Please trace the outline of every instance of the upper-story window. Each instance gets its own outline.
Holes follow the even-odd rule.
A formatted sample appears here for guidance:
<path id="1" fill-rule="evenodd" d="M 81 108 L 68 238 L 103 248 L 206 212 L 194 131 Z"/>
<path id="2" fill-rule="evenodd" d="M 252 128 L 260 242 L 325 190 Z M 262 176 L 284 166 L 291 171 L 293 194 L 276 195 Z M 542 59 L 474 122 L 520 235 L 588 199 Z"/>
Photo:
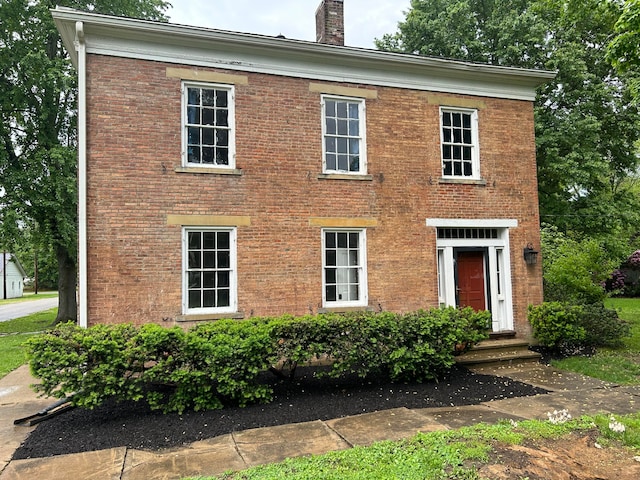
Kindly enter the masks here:
<path id="1" fill-rule="evenodd" d="M 328 96 L 322 96 L 323 126 L 323 173 L 348 174 L 366 174 L 365 112 L 365 103 L 364 99 Z"/>
<path id="2" fill-rule="evenodd" d="M 234 90 L 232 86 L 228 86 L 192 83 L 183 83 L 183 166 L 234 168 L 235 164 L 234 100 Z"/>
<path id="3" fill-rule="evenodd" d="M 440 109 L 441 125 L 442 167 L 443 177 L 451 177 L 475 179 L 480 179 L 478 136 L 478 119 L 476 110 L 452 108 L 444 108 Z"/>

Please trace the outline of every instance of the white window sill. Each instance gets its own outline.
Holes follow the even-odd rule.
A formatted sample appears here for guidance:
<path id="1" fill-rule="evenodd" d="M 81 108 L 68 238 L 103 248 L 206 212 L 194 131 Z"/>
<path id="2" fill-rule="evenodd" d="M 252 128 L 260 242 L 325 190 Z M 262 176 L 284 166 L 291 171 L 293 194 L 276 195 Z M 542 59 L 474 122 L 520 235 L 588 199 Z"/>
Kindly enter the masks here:
<path id="1" fill-rule="evenodd" d="M 226 168 L 212 167 L 205 167 L 189 166 L 185 167 L 181 166 L 182 167 L 177 167 L 173 170 L 177 173 L 205 174 L 230 175 L 234 175 L 239 176 L 243 175 L 243 171 L 239 169 Z"/>
<path id="2" fill-rule="evenodd" d="M 317 179 L 338 180 L 342 180 L 365 181 L 373 181 L 373 175 L 361 174 L 352 174 L 330 173 L 322 173 L 317 175 Z"/>
<path id="3" fill-rule="evenodd" d="M 466 178 L 460 177 L 461 178 L 446 177 L 442 177 L 438 180 L 440 184 L 464 184 L 473 185 L 486 186 L 487 184 L 486 180 L 481 178 L 479 179 L 470 178 Z"/>
<path id="4" fill-rule="evenodd" d="M 176 319 L 177 322 L 188 322 L 211 321 L 225 319 L 244 319 L 244 313 L 240 312 L 232 312 L 230 313 L 220 313 L 198 314 L 185 314 L 177 316 Z"/>

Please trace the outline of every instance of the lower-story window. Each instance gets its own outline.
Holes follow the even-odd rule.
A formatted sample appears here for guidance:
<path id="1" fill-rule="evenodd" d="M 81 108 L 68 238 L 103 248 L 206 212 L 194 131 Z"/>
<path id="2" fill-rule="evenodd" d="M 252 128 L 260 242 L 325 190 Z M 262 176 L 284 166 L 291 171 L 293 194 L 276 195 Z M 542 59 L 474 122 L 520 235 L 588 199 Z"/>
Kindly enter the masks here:
<path id="1" fill-rule="evenodd" d="M 328 307 L 353 306 L 362 306 L 367 305 L 366 242 L 365 230 L 323 230 L 323 304 Z"/>
<path id="2" fill-rule="evenodd" d="M 223 313 L 236 311 L 236 229 L 196 228 L 185 228 L 183 236 L 183 313 Z"/>

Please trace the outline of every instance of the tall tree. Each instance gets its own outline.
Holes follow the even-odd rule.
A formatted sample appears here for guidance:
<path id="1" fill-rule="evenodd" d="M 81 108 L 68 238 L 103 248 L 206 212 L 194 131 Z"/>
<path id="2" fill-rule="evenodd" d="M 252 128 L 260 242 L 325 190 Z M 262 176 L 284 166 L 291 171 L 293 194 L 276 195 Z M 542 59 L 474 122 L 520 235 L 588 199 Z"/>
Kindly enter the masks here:
<path id="1" fill-rule="evenodd" d="M 640 102 L 640 0 L 625 0 L 622 13 L 615 25 L 615 35 L 608 48 L 609 58 L 617 69 L 622 72 L 629 74 L 631 78 L 631 86 L 637 102 Z"/>
<path id="2" fill-rule="evenodd" d="M 37 228 L 39 237 L 48 239 L 56 253 L 58 268 L 59 307 L 57 320 L 76 320 L 77 200 L 77 170 L 75 120 L 76 102 L 76 80 L 68 54 L 63 48 L 49 10 L 58 5 L 107 14 L 166 21 L 163 13 L 169 4 L 162 0 L 0 0 L 0 193 L 3 197 L 4 208 L 16 212 L 18 216 L 30 220 Z"/>
<path id="3" fill-rule="evenodd" d="M 607 49 L 614 27 L 622 12 L 621 1 L 612 0 L 413 0 L 405 21 L 400 23 L 397 33 L 385 36 L 376 42 L 378 48 L 501 65 L 558 70 L 557 78 L 539 88 L 535 105 L 540 206 L 542 219 L 565 230 L 596 234 L 635 228 L 640 218 L 638 197 L 628 188 L 627 178 L 638 169 L 637 142 L 640 137 L 639 114 L 630 94 L 629 77 L 614 69 L 607 56 Z"/>

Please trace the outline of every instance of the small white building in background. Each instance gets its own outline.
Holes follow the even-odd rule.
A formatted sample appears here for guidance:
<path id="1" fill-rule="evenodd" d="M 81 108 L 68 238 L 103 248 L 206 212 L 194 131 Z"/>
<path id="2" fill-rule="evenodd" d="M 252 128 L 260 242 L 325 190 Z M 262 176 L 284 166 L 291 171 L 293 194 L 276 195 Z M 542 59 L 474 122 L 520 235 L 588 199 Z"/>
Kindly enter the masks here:
<path id="1" fill-rule="evenodd" d="M 17 257 L 10 253 L 0 253 L 0 299 L 5 298 L 5 290 L 4 283 L 6 279 L 6 298 L 15 298 L 22 297 L 23 293 L 24 281 L 26 274 Z"/>

